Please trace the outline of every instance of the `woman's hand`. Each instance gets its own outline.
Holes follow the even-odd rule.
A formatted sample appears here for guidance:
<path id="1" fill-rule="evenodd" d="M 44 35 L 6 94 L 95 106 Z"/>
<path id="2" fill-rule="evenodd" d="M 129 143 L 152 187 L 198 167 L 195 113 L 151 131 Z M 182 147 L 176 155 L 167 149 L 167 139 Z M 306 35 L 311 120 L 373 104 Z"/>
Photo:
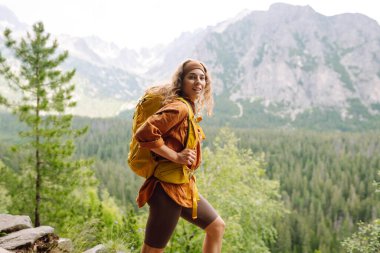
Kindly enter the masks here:
<path id="1" fill-rule="evenodd" d="M 178 154 L 178 158 L 176 162 L 176 163 L 183 164 L 188 165 L 186 166 L 191 166 L 196 160 L 196 151 L 192 149 L 185 149 L 180 152 L 176 154 Z"/>
<path id="2" fill-rule="evenodd" d="M 161 156 L 171 161 L 179 164 L 183 164 L 189 166 L 191 166 L 196 160 L 196 150 L 190 149 L 185 149 L 179 152 L 178 153 L 165 145 L 163 145 L 158 148 L 151 149 L 152 151 Z"/>

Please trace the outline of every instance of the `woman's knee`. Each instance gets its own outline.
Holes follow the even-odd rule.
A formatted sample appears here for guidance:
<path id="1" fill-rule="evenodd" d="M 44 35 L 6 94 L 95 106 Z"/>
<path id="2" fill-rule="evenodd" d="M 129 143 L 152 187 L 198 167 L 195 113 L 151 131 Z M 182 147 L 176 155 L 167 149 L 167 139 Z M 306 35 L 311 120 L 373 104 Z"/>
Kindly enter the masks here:
<path id="1" fill-rule="evenodd" d="M 225 228 L 225 223 L 223 219 L 219 216 L 208 226 L 207 226 L 205 230 L 207 234 L 211 235 L 212 236 L 223 236 Z"/>
<path id="2" fill-rule="evenodd" d="M 162 253 L 164 252 L 164 248 L 157 248 L 151 247 L 148 245 L 144 243 L 142 248 L 141 253 Z"/>

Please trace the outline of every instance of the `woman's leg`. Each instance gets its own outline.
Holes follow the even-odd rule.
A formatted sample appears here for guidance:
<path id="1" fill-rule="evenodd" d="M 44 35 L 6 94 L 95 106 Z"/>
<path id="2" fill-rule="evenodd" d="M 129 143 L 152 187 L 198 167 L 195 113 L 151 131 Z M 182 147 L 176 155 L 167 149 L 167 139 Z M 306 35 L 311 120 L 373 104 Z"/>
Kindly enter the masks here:
<path id="1" fill-rule="evenodd" d="M 203 245 L 203 252 L 206 253 L 221 253 L 223 234 L 224 234 L 225 224 L 223 220 L 219 215 L 210 225 L 206 227 L 205 232 L 206 230 L 206 233 Z"/>
<path id="2" fill-rule="evenodd" d="M 173 201 L 165 192 L 159 182 L 158 183 L 148 203 L 150 207 L 149 210 L 149 215 L 146 227 L 144 244 L 142 248 L 142 253 L 159 253 L 163 252 L 165 247 L 171 236 L 178 222 L 181 212 L 182 207 Z"/>
<path id="3" fill-rule="evenodd" d="M 203 245 L 203 253 L 220 253 L 222 246 L 222 240 L 224 232 L 225 224 L 223 220 L 217 213 L 208 201 L 200 195 L 200 201 L 198 202 L 197 215 L 197 219 L 192 219 L 191 215 L 193 210 L 190 208 L 182 208 L 181 217 L 203 229 L 206 233 Z"/>

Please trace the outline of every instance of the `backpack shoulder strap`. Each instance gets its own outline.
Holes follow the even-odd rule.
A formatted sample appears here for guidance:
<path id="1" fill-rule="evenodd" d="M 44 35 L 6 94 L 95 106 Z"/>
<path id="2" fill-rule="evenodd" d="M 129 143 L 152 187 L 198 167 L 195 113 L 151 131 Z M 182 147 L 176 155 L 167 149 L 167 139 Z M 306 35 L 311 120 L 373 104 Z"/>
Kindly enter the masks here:
<path id="1" fill-rule="evenodd" d="M 181 101 L 186 104 L 186 105 L 188 109 L 188 113 L 189 119 L 192 119 L 194 116 L 193 110 L 188 101 L 182 97 L 178 97 L 177 99 Z"/>
<path id="2" fill-rule="evenodd" d="M 196 124 L 195 122 L 193 109 L 192 108 L 188 101 L 181 97 L 178 97 L 178 101 L 179 100 L 186 104 L 186 105 L 188 109 L 188 128 L 186 140 L 185 144 L 185 148 L 194 148 L 194 146 L 197 140 L 196 130 L 194 124 Z M 189 143 L 190 137 L 190 136 L 194 136 L 196 138 L 194 139 L 193 137 Z"/>

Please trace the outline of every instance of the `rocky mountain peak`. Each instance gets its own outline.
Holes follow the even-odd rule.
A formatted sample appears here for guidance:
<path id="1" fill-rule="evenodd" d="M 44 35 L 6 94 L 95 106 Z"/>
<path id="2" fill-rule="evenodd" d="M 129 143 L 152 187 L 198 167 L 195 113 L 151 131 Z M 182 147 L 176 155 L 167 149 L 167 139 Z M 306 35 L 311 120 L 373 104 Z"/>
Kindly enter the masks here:
<path id="1" fill-rule="evenodd" d="M 299 113 L 315 107 L 331 107 L 338 108 L 344 116 L 352 105 L 352 101 L 359 102 L 371 112 L 377 113 L 371 109 L 380 102 L 379 55 L 380 28 L 375 21 L 360 14 L 345 14 L 329 17 L 316 13 L 310 6 L 294 6 L 286 4 L 273 4 L 267 12 L 253 12 L 224 30 L 222 34 L 211 33 L 206 36 L 203 44 L 198 47 L 197 55 L 203 58 L 212 65 L 219 85 L 219 90 L 229 91 L 233 100 L 245 99 L 252 100 L 263 100 L 265 105 L 274 104 L 282 107 L 281 113 L 291 114 L 293 118 Z"/>
<path id="2" fill-rule="evenodd" d="M 285 3 L 275 3 L 271 5 L 270 5 L 269 9 L 267 12 L 268 15 L 273 16 L 277 16 L 282 18 L 287 17 L 304 17 L 302 16 L 311 17 L 317 15 L 319 15 L 313 8 L 308 5 L 303 6 L 287 4 Z"/>
<path id="3" fill-rule="evenodd" d="M 361 14 L 345 14 L 326 16 L 318 13 L 309 6 L 297 6 L 280 3 L 272 4 L 268 11 L 244 11 L 232 19 L 224 21 L 215 26 L 184 33 L 167 45 L 138 51 L 118 47 L 111 43 L 107 43 L 98 38 L 67 38 L 62 40 L 62 46 L 72 52 L 73 57 L 67 66 L 77 68 L 79 89 L 78 100 L 92 102 L 94 98 L 103 109 L 94 111 L 112 115 L 125 108 L 130 108 L 148 85 L 162 83 L 170 77 L 179 63 L 188 58 L 195 58 L 205 62 L 210 69 L 213 76 L 215 91 L 233 101 L 239 108 L 241 118 L 250 108 L 251 104 L 264 106 L 266 112 L 280 117 L 289 116 L 294 119 L 301 113 L 318 109 L 336 109 L 342 117 L 351 117 L 354 111 L 360 111 L 367 115 L 380 114 L 380 27 L 376 21 Z M 83 108 L 94 108 L 82 102 Z M 110 106 L 105 106 L 101 101 L 105 101 Z"/>

